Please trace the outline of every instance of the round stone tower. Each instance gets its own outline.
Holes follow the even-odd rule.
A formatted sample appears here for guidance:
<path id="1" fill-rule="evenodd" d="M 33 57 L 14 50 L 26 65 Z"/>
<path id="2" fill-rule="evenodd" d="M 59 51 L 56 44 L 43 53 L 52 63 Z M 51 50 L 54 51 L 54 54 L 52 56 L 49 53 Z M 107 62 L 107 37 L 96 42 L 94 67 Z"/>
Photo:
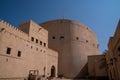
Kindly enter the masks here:
<path id="1" fill-rule="evenodd" d="M 87 56 L 90 55 L 98 55 L 99 53 L 98 42 L 95 33 L 87 27 L 80 23 L 71 20 L 59 19 L 61 20 L 56 20 L 45 22 L 41 24 L 40 25 L 47 29 L 49 34 L 47 35 L 49 36 L 48 41 L 48 47 L 54 50 L 58 51 L 59 55 L 58 60 L 58 75 L 60 75 L 69 78 L 83 77 L 87 75 Z"/>

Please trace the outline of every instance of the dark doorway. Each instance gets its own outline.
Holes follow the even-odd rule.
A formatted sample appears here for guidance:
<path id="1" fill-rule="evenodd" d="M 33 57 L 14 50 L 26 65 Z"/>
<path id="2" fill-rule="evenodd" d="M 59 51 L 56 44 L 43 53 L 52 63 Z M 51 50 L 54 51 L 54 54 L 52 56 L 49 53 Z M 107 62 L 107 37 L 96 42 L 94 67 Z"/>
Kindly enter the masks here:
<path id="1" fill-rule="evenodd" d="M 51 77 L 55 77 L 55 67 L 53 65 L 51 68 Z"/>

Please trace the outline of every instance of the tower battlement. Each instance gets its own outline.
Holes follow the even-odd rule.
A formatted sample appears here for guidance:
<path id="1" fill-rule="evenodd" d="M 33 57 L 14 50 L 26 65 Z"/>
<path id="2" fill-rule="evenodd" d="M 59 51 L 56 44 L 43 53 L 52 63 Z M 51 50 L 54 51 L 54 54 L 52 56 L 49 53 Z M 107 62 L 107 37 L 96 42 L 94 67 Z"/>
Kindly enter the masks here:
<path id="1" fill-rule="evenodd" d="M 0 19 L 0 25 L 2 25 L 6 27 L 7 28 L 11 28 L 9 29 L 15 30 L 23 34 L 27 34 L 25 33 L 21 30 L 20 30 L 16 27 L 5 21 Z"/>
<path id="2" fill-rule="evenodd" d="M 0 26 L 1 24 L 0 29 L 3 29 L 4 28 L 6 32 L 12 33 L 10 34 L 12 35 L 23 38 L 23 39 L 27 39 L 28 34 L 27 34 L 21 30 L 16 27 L 5 21 L 0 19 Z"/>

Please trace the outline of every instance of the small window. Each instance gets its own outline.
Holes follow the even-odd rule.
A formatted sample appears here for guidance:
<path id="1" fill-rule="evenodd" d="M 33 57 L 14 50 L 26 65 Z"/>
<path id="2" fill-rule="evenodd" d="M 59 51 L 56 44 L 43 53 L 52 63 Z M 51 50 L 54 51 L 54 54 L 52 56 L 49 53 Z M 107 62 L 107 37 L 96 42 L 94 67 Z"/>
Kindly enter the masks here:
<path id="1" fill-rule="evenodd" d="M 45 51 L 44 52 L 45 54 Z"/>
<path id="2" fill-rule="evenodd" d="M 46 43 L 44 43 L 44 47 L 46 47 Z"/>
<path id="3" fill-rule="evenodd" d="M 120 52 L 120 47 L 118 47 L 118 51 Z"/>
<path id="4" fill-rule="evenodd" d="M 76 37 L 76 40 L 79 40 L 79 37 Z"/>
<path id="5" fill-rule="evenodd" d="M 120 45 L 118 48 L 118 54 L 120 57 Z"/>
<path id="6" fill-rule="evenodd" d="M 53 36 L 52 39 L 55 39 L 55 36 Z"/>
<path id="7" fill-rule="evenodd" d="M 36 43 L 38 43 L 38 39 L 36 39 Z"/>
<path id="8" fill-rule="evenodd" d="M 40 45 L 42 45 L 42 41 L 40 41 Z"/>
<path id="9" fill-rule="evenodd" d="M 86 43 L 88 43 L 88 40 L 86 40 Z"/>
<path id="10" fill-rule="evenodd" d="M 11 48 L 7 48 L 7 50 L 6 54 L 11 54 Z"/>
<path id="11" fill-rule="evenodd" d="M 36 51 L 38 51 L 38 48 L 36 48 Z"/>
<path id="12" fill-rule="evenodd" d="M 42 53 L 42 48 L 41 51 Z"/>
<path id="13" fill-rule="evenodd" d="M 60 40 L 64 40 L 64 36 L 60 36 Z"/>
<path id="14" fill-rule="evenodd" d="M 31 41 L 34 41 L 34 37 L 31 37 Z"/>
<path id="15" fill-rule="evenodd" d="M 21 51 L 18 51 L 18 52 L 17 56 L 20 57 L 21 57 Z"/>

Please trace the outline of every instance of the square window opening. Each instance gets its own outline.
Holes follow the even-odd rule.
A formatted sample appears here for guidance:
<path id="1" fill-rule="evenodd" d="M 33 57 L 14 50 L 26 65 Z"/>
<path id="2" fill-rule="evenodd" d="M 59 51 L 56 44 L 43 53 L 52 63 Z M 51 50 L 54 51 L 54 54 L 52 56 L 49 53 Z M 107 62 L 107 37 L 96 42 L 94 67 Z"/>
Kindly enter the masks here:
<path id="1" fill-rule="evenodd" d="M 60 40 L 64 40 L 64 36 L 60 36 Z"/>
<path id="2" fill-rule="evenodd" d="M 52 39 L 55 39 L 55 36 L 53 36 Z"/>
<path id="3" fill-rule="evenodd" d="M 42 41 L 40 41 L 40 45 L 42 45 Z"/>
<path id="4" fill-rule="evenodd" d="M 38 39 L 36 39 L 36 43 L 38 43 Z"/>
<path id="5" fill-rule="evenodd" d="M 31 37 L 31 41 L 34 41 L 34 37 Z"/>
<path id="6" fill-rule="evenodd" d="M 79 40 L 79 37 L 76 37 L 76 40 Z"/>
<path id="7" fill-rule="evenodd" d="M 11 54 L 11 48 L 8 47 L 7 50 L 6 54 Z"/>

